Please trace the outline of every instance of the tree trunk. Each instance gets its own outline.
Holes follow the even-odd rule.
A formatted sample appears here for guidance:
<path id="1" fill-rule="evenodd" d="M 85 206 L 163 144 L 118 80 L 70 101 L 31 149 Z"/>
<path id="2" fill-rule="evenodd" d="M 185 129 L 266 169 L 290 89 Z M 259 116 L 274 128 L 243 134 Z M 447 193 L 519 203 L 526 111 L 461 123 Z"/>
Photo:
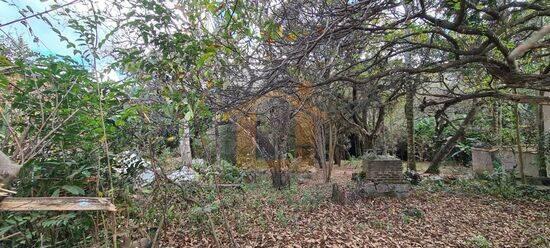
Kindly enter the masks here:
<path id="1" fill-rule="evenodd" d="M 351 145 L 350 152 L 351 156 L 360 157 L 362 154 L 362 147 L 361 143 L 360 136 L 354 133 L 350 135 L 350 141 Z"/>
<path id="2" fill-rule="evenodd" d="M 272 183 L 275 189 L 282 189 L 290 185 L 290 179 L 287 170 L 287 165 L 288 137 L 290 130 L 290 121 L 291 115 L 289 103 L 285 101 L 280 101 L 275 103 L 268 112 L 270 112 L 270 120 L 272 131 L 272 136 L 271 143 L 273 144 L 274 152 L 274 159 L 272 169 Z"/>
<path id="3" fill-rule="evenodd" d="M 375 148 L 375 144 L 376 136 L 374 133 L 370 135 L 363 135 L 363 145 L 364 149 L 363 153 L 372 152 L 372 153 L 376 153 Z"/>
<path id="4" fill-rule="evenodd" d="M 281 169 L 281 165 L 279 163 L 282 161 L 276 161 L 275 163 L 279 165 L 275 166 L 277 167 L 272 169 L 271 174 L 272 172 L 271 178 L 272 176 L 272 186 L 276 189 L 280 190 L 289 187 L 290 183 L 290 179 L 289 174 Z"/>
<path id="5" fill-rule="evenodd" d="M 326 164 L 325 175 L 325 182 L 330 182 L 331 175 L 332 169 L 335 159 L 334 160 L 335 154 L 336 143 L 337 133 L 337 129 L 332 121 L 329 124 L 329 142 L 328 147 L 329 145 L 328 156 L 328 164 Z"/>
<path id="6" fill-rule="evenodd" d="M 415 156 L 416 152 L 415 150 L 414 127 L 414 96 L 415 92 L 413 87 L 409 87 L 407 91 L 406 97 L 405 110 L 406 121 L 407 131 L 407 166 L 409 170 L 416 171 L 416 161 Z"/>
<path id="7" fill-rule="evenodd" d="M 345 154 L 344 148 L 342 148 L 337 142 L 335 149 L 334 159 L 335 161 L 335 165 L 341 166 L 341 162 L 343 158 L 344 160 Z"/>
<path id="8" fill-rule="evenodd" d="M 286 159 L 278 154 L 280 151 L 277 147 L 275 153 L 276 151 L 275 161 L 273 161 L 272 169 L 271 170 L 272 186 L 277 189 L 280 190 L 286 188 L 290 186 L 290 179 L 289 174 L 285 171 L 283 169 L 285 166 Z"/>
<path id="9" fill-rule="evenodd" d="M 452 149 L 458 140 L 459 140 L 464 136 L 466 127 L 473 121 L 478 107 L 476 102 L 474 101 L 472 107 L 463 121 L 461 125 L 455 134 L 448 140 L 445 143 L 439 151 L 435 155 L 429 168 L 427 169 L 426 173 L 437 174 L 439 173 L 439 167 L 441 162 L 447 155 Z"/>
<path id="10" fill-rule="evenodd" d="M 215 145 L 216 159 L 216 163 L 219 168 L 221 168 L 221 145 L 219 137 L 219 128 L 218 121 L 216 117 L 214 117 L 214 123 L 215 141 Z"/>
<path id="11" fill-rule="evenodd" d="M 314 145 L 316 157 L 318 161 L 319 165 L 320 168 L 324 169 L 326 166 L 326 145 L 325 132 L 323 124 L 321 118 L 315 117 L 313 118 L 314 124 L 314 138 Z"/>
<path id="12" fill-rule="evenodd" d="M 518 103 L 514 103 L 513 105 L 515 121 L 515 134 L 516 144 L 518 152 L 518 158 L 519 172 L 522 182 L 525 183 L 524 167 L 523 154 L 523 150 L 521 144 L 520 124 L 519 105 Z M 517 94 L 517 90 L 515 89 L 513 90 L 514 94 Z"/>
<path id="13" fill-rule="evenodd" d="M 544 126 L 544 116 L 543 107 L 542 105 L 538 105 L 537 112 L 537 118 L 538 140 L 538 145 L 537 154 L 538 158 L 537 160 L 539 168 L 539 176 L 541 177 L 545 177 L 547 176 L 546 165 L 546 155 L 545 142 L 546 140 Z M 540 90 L 539 94 L 540 96 L 544 96 L 544 92 Z"/>
<path id="14" fill-rule="evenodd" d="M 499 99 L 494 98 L 492 101 L 492 123 L 491 130 L 496 137 L 495 137 L 493 146 L 494 145 L 501 145 L 501 113 L 500 108 Z"/>
<path id="15" fill-rule="evenodd" d="M 182 123 L 182 127 L 180 130 L 180 141 L 179 148 L 183 166 L 188 166 L 189 168 L 192 164 L 192 157 L 190 139 L 190 130 L 188 121 L 184 120 Z"/>

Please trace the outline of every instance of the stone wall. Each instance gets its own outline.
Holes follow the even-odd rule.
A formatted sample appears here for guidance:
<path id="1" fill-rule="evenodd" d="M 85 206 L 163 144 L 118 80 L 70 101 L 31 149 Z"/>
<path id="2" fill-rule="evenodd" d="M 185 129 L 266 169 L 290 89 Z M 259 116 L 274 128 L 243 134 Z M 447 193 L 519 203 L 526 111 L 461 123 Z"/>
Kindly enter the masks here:
<path id="1" fill-rule="evenodd" d="M 261 148 L 264 143 L 270 141 L 261 139 L 261 130 L 257 124 L 261 119 L 260 115 L 255 114 L 256 110 L 261 103 L 267 100 L 271 97 L 280 95 L 280 93 L 272 93 L 248 104 L 242 107 L 245 111 L 240 111 L 231 114 L 237 120 L 237 124 L 235 128 L 235 150 L 236 164 L 241 167 L 248 168 L 253 168 L 271 165 L 270 158 L 264 158 L 256 154 L 258 144 Z M 296 165 L 295 167 L 304 168 L 308 168 L 314 165 L 313 136 L 313 123 L 310 114 L 320 111 L 312 107 L 308 106 L 304 106 L 299 102 L 293 100 L 291 96 L 287 96 L 291 106 L 295 108 L 300 107 L 301 111 L 296 114 L 295 121 L 295 125 L 291 125 L 289 137 L 289 145 L 295 146 L 295 161 L 285 161 L 289 164 L 292 163 Z M 308 92 L 301 92 L 301 96 L 307 96 Z"/>
<path id="2" fill-rule="evenodd" d="M 397 159 L 363 159 L 363 172 L 365 172 L 365 177 L 366 181 L 378 182 L 389 183 L 401 183 L 404 181 L 403 172 L 402 161 Z"/>
<path id="3" fill-rule="evenodd" d="M 510 171 L 514 170 L 516 167 L 516 175 L 519 176 L 519 167 L 518 162 L 519 164 L 518 152 L 511 148 L 501 148 L 496 156 L 500 158 L 502 166 L 505 170 Z M 537 152 L 531 151 L 524 149 L 523 153 L 524 173 L 526 176 L 537 177 L 539 176 L 539 170 L 537 162 Z"/>
<path id="4" fill-rule="evenodd" d="M 485 172 L 490 173 L 494 171 L 493 159 L 498 159 L 500 162 L 504 170 L 509 172 L 515 170 L 517 176 L 519 176 L 518 170 L 519 166 L 518 164 L 519 160 L 518 155 L 516 150 L 510 147 L 501 147 L 499 148 L 486 149 L 484 148 L 472 148 L 472 168 L 477 174 L 481 174 Z M 538 166 L 536 162 L 537 153 L 528 149 L 524 149 L 523 158 L 525 176 L 538 177 Z"/>
<path id="5" fill-rule="evenodd" d="M 485 173 L 483 172 L 491 173 L 494 171 L 493 164 L 493 158 L 496 154 L 497 149 L 472 148 L 472 167 L 475 173 L 480 174 Z"/>

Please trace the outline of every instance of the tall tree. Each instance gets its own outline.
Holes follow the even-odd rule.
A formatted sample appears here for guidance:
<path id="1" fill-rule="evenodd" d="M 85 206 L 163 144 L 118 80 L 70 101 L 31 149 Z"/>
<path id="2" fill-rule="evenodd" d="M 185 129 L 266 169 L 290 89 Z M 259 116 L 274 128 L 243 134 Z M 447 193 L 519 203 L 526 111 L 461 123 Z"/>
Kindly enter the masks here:
<path id="1" fill-rule="evenodd" d="M 411 86 L 406 88 L 406 99 L 404 112 L 406 118 L 407 132 L 407 166 L 409 170 L 416 171 L 416 157 L 414 131 L 414 107 L 415 87 L 411 85 Z"/>

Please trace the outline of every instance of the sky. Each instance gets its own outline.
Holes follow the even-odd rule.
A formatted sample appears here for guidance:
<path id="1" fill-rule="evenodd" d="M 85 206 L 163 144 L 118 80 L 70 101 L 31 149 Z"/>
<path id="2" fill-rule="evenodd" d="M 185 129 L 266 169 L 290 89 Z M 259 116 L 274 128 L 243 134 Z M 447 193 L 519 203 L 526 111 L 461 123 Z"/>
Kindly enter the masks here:
<path id="1" fill-rule="evenodd" d="M 37 18 L 33 18 L 26 20 L 32 28 L 34 35 L 38 38 L 38 42 L 33 42 L 34 38 L 30 33 L 26 26 L 20 23 L 16 23 L 0 28 L 1 30 L 0 34 L 4 35 L 8 34 L 14 38 L 20 36 L 24 39 L 31 49 L 45 55 L 51 55 L 56 54 L 74 57 L 72 49 L 68 49 L 65 42 L 61 42 L 59 38 L 44 21 Z M 21 18 L 21 16 L 18 10 L 28 8 L 25 6 L 30 6 L 35 12 L 39 12 L 50 9 L 50 4 L 53 4 L 53 1 L 28 0 L 6 0 L 8 3 L 0 1 L 0 23 L 4 23 Z M 77 36 L 70 28 L 66 27 L 66 24 L 56 16 L 55 12 L 50 12 L 47 17 L 57 29 L 70 40 L 76 40 Z"/>
<path id="2" fill-rule="evenodd" d="M 67 43 L 60 40 L 58 34 L 52 31 L 51 27 L 42 20 L 38 18 L 31 18 L 26 20 L 32 29 L 32 35 L 27 27 L 19 22 L 0 28 L 0 35 L 8 35 L 15 39 L 20 35 L 30 48 L 34 51 L 44 55 L 60 55 L 72 57 L 76 61 L 82 61 L 81 56 L 73 54 L 73 48 L 67 48 Z M 51 9 L 51 5 L 55 3 L 53 0 L 0 0 L 0 23 L 5 23 L 22 18 L 18 10 L 25 9 L 29 6 L 36 13 Z M 76 39 L 80 36 L 67 26 L 67 22 L 59 15 L 54 11 L 45 15 L 54 27 L 60 31 L 66 38 L 72 42 L 77 44 Z M 110 70 L 106 76 L 108 79 L 118 81 L 121 77 L 120 73 Z M 108 66 L 111 61 L 108 59 L 98 61 L 98 69 L 100 70 Z M 76 3 L 70 7 L 80 8 L 79 3 Z M 35 37 L 39 40 L 35 43 Z M 64 0 L 61 4 L 68 2 Z"/>

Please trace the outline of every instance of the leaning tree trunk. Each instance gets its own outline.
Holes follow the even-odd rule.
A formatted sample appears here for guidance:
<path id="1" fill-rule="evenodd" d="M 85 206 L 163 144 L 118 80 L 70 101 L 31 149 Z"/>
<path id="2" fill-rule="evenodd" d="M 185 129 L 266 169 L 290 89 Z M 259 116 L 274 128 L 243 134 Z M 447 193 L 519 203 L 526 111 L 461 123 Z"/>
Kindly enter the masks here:
<path id="1" fill-rule="evenodd" d="M 407 90 L 405 107 L 405 111 L 407 131 L 407 167 L 411 170 L 416 171 L 416 161 L 415 156 L 416 152 L 415 150 L 414 127 L 414 88 L 410 86 Z"/>
<path id="2" fill-rule="evenodd" d="M 439 172 L 439 167 L 441 162 L 453 148 L 458 140 L 459 140 L 464 136 L 466 127 L 473 121 L 478 107 L 474 100 L 473 106 L 468 113 L 466 117 L 457 131 L 449 140 L 447 140 L 440 150 L 435 155 L 430 166 L 425 173 L 438 174 Z"/>

